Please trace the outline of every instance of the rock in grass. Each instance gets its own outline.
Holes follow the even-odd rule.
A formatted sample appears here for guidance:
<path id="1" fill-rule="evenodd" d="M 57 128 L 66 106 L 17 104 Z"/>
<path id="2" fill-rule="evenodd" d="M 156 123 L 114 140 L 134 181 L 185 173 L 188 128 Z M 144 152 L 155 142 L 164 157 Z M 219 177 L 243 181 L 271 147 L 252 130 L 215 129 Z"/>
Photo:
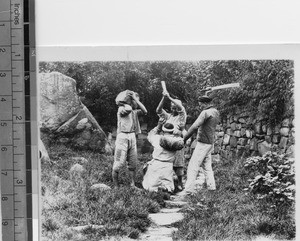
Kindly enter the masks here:
<path id="1" fill-rule="evenodd" d="M 84 174 L 85 170 L 85 169 L 82 165 L 78 164 L 74 164 L 70 169 L 69 173 L 71 178 L 74 177 L 82 176 Z"/>
<path id="2" fill-rule="evenodd" d="M 76 81 L 69 77 L 58 72 L 53 72 L 49 73 L 43 73 L 38 75 L 40 86 L 40 105 L 41 133 L 44 139 L 50 142 L 55 141 L 60 143 L 67 144 L 78 149 L 98 151 L 96 152 L 111 154 L 112 152 L 109 142 L 105 133 L 86 106 L 82 103 L 76 89 Z"/>
<path id="3" fill-rule="evenodd" d="M 90 189 L 93 191 L 97 192 L 98 191 L 102 191 L 111 190 L 111 189 L 108 185 L 101 183 L 96 184 L 92 185 Z"/>

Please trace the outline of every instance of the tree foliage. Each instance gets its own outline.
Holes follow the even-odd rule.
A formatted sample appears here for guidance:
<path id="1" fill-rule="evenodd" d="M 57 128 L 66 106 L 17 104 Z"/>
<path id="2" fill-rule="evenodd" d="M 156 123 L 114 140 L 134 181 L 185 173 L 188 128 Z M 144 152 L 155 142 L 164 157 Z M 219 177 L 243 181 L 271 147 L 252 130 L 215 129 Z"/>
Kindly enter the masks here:
<path id="1" fill-rule="evenodd" d="M 77 80 L 77 90 L 83 102 L 89 109 L 103 128 L 107 131 L 116 125 L 116 114 L 117 108 L 114 100 L 118 93 L 126 89 L 130 89 L 139 93 L 141 100 L 145 105 L 149 114 L 144 120 L 151 126 L 157 124 L 157 117 L 155 110 L 162 96 L 161 80 L 166 81 L 167 88 L 171 95 L 182 100 L 188 113 L 188 121 L 193 121 L 200 112 L 197 97 L 204 94 L 203 90 L 208 86 L 215 86 L 235 82 L 239 82 L 243 88 L 219 90 L 213 93 L 215 103 L 223 116 L 238 110 L 242 110 L 254 114 L 266 115 L 270 124 L 274 125 L 278 123 L 287 115 L 293 114 L 293 80 L 294 76 L 293 61 L 287 60 L 234 60 L 230 61 L 201 61 L 191 62 L 169 61 L 137 62 L 41 62 L 39 72 L 45 72 L 58 71 Z"/>

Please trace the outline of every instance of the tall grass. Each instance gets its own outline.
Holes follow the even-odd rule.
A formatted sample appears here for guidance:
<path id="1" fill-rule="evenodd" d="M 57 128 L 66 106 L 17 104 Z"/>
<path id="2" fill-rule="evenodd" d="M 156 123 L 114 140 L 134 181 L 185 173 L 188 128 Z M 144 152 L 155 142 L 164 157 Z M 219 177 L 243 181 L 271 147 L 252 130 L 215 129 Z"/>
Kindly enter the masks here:
<path id="1" fill-rule="evenodd" d="M 112 187 L 111 173 L 113 160 L 113 156 L 107 156 L 96 153 L 83 151 L 75 151 L 65 146 L 56 146 L 49 147 L 49 154 L 52 162 L 47 163 L 42 163 L 42 178 L 43 200 L 42 219 L 43 219 L 42 228 L 43 240 L 98 240 L 101 238 L 112 236 L 127 236 L 133 238 L 137 238 L 141 232 L 144 232 L 150 224 L 149 213 L 158 212 L 160 208 L 164 203 L 162 195 L 150 193 L 144 190 L 131 188 L 128 187 L 129 181 L 129 175 L 125 170 L 121 174 L 121 182 L 123 188 L 99 191 L 94 191 L 89 188 L 96 183 L 103 183 Z M 73 157 L 83 157 L 87 159 L 87 163 L 78 163 L 83 165 L 85 171 L 79 174 L 70 174 L 69 170 L 79 160 L 74 160 Z M 141 162 L 138 169 L 137 181 L 141 183 L 142 177 L 142 164 L 150 159 L 150 155 L 144 155 L 139 158 Z M 75 232 L 69 227 L 75 227 L 81 225 L 91 225 L 80 232 Z"/>
<path id="2" fill-rule="evenodd" d="M 199 191 L 196 196 L 189 198 L 192 206 L 185 210 L 185 218 L 175 225 L 180 229 L 173 236 L 175 240 L 250 240 L 254 239 L 259 235 L 267 236 L 271 235 L 277 239 L 291 239 L 295 237 L 295 219 L 291 213 L 286 215 L 285 217 L 279 220 L 269 213 L 267 208 L 268 204 L 261 200 L 256 199 L 254 195 L 249 194 L 245 192 L 244 188 L 248 187 L 248 182 L 249 174 L 244 167 L 245 160 L 235 160 L 225 163 L 215 163 L 214 167 L 216 182 L 218 186 L 216 191 L 212 192 L 204 189 Z M 294 218 L 288 218 L 290 214 Z"/>

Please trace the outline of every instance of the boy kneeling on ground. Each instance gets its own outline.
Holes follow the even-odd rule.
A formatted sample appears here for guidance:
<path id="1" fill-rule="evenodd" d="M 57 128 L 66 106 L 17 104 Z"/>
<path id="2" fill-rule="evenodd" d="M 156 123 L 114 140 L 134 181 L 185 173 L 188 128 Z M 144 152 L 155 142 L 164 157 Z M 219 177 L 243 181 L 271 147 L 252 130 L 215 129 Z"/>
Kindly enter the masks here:
<path id="1" fill-rule="evenodd" d="M 159 134 L 159 127 L 156 127 L 148 133 L 148 139 L 154 148 L 152 155 L 153 159 L 147 163 L 147 169 L 142 182 L 144 189 L 151 191 L 158 191 L 160 190 L 172 193 L 174 190 L 174 184 L 173 173 L 174 175 L 173 167 L 173 163 L 175 158 L 176 152 L 184 147 L 183 138 L 173 135 L 174 125 L 170 123 L 167 123 L 162 126 L 162 135 Z"/>

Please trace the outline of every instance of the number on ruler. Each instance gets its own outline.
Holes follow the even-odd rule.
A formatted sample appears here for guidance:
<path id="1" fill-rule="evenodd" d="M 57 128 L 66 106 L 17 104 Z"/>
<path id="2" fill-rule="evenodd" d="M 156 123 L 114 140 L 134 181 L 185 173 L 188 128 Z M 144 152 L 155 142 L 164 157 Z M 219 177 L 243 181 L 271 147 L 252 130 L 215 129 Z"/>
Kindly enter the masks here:
<path id="1" fill-rule="evenodd" d="M 2 172 L 3 175 L 7 176 L 7 172 Z"/>
<path id="2" fill-rule="evenodd" d="M 16 120 L 22 120 L 22 116 L 15 116 L 16 118 Z"/>
<path id="3" fill-rule="evenodd" d="M 3 147 L 2 146 L 1 151 L 5 152 L 3 151 L 7 151 L 7 147 Z"/>
<path id="4" fill-rule="evenodd" d="M 9 222 L 6 221 L 2 222 L 3 227 L 4 226 L 7 226 L 9 224 L 7 223 Z"/>
<path id="5" fill-rule="evenodd" d="M 0 73 L 0 77 L 6 77 L 6 73 Z"/>
<path id="6" fill-rule="evenodd" d="M 6 99 L 2 97 L 1 100 L 1 102 L 6 101 Z"/>
<path id="7" fill-rule="evenodd" d="M 8 199 L 8 197 L 3 196 L 2 199 L 2 201 L 7 201 Z"/>
<path id="8" fill-rule="evenodd" d="M 6 122 L 1 122 L 1 126 L 3 127 L 8 125 L 7 124 Z"/>
<path id="9" fill-rule="evenodd" d="M 5 48 L 0 48 L 0 52 L 4 52 L 2 53 L 6 52 L 6 49 Z"/>
<path id="10" fill-rule="evenodd" d="M 18 184 L 22 184 L 23 182 L 24 181 L 19 179 L 15 182 Z"/>

